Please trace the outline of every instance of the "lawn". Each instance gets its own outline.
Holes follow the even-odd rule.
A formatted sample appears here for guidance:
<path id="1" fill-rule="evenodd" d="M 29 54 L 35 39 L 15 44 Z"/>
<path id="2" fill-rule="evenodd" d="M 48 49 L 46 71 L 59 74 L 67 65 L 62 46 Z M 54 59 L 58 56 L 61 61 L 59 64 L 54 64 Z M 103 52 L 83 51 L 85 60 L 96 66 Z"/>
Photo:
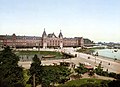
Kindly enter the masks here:
<path id="1" fill-rule="evenodd" d="M 24 68 L 23 72 L 24 80 L 25 87 L 32 87 L 31 84 L 27 84 L 28 79 L 29 81 L 30 76 L 28 74 L 29 71 L 27 69 L 25 70 Z"/>
<path id="2" fill-rule="evenodd" d="M 78 87 L 82 85 L 90 83 L 90 84 L 99 85 L 100 85 L 103 80 L 97 79 L 89 79 L 85 78 L 87 79 L 74 80 L 70 81 L 65 84 L 62 84 L 57 87 Z"/>

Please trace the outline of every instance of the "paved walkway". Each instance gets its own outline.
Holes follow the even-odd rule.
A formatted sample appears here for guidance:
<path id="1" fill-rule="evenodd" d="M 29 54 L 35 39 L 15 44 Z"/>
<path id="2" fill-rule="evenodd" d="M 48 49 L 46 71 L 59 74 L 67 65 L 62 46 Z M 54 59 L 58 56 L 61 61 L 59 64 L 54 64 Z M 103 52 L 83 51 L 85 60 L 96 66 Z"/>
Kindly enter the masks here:
<path id="1" fill-rule="evenodd" d="M 105 59 L 101 57 L 97 57 L 90 55 L 82 53 L 75 52 L 74 49 L 69 50 L 70 49 L 68 49 L 64 51 L 69 51 L 70 53 L 75 55 L 76 53 L 78 55 L 77 58 L 73 59 L 70 60 L 75 62 L 76 65 L 78 62 L 78 61 L 82 63 L 88 63 L 92 66 L 94 67 L 100 63 L 101 62 L 103 69 L 106 70 L 108 69 L 109 73 L 110 72 L 120 73 L 120 63 L 116 62 L 113 62 L 115 61 L 107 58 Z M 89 56 L 89 60 L 88 58 Z"/>

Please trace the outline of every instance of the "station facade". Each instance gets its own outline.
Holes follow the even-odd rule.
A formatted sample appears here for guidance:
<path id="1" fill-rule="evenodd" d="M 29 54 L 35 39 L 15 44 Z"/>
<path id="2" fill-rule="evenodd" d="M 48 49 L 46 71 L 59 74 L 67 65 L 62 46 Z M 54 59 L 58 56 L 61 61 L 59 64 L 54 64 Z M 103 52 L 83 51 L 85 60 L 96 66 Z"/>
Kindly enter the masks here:
<path id="1" fill-rule="evenodd" d="M 56 48 L 71 47 L 80 47 L 84 46 L 84 42 L 83 37 L 66 38 L 64 38 L 62 33 L 61 30 L 58 36 L 57 36 L 53 33 L 47 34 L 45 30 L 45 28 L 42 35 L 42 37 L 32 36 L 16 36 L 15 34 L 11 35 L 0 35 L 0 45 L 1 47 L 6 46 L 8 46 L 18 48 L 28 48 L 32 47 L 30 48 L 34 47 L 47 48 Z"/>

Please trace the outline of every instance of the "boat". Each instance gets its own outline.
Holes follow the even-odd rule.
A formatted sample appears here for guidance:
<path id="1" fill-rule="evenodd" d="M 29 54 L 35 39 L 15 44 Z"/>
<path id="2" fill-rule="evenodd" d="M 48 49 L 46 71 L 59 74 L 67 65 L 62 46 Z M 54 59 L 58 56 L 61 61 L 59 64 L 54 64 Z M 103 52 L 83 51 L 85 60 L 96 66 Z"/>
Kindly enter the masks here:
<path id="1" fill-rule="evenodd" d="M 119 50 L 114 50 L 114 52 L 117 52 Z"/>
<path id="2" fill-rule="evenodd" d="M 54 55 L 45 55 L 47 56 L 42 56 L 42 58 L 54 58 L 56 56 Z"/>

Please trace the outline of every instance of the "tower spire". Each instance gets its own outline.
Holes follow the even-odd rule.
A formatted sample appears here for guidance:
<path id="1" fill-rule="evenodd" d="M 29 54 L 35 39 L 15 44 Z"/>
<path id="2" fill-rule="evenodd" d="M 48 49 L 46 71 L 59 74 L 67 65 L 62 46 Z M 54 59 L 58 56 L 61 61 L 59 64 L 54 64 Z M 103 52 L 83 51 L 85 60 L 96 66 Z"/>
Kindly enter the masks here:
<path id="1" fill-rule="evenodd" d="M 48 37 L 47 36 L 45 29 L 45 27 L 42 35 L 42 38 Z"/>
<path id="2" fill-rule="evenodd" d="M 63 36 L 61 30 L 60 31 L 58 38 L 59 36 L 59 38 L 63 38 Z"/>

